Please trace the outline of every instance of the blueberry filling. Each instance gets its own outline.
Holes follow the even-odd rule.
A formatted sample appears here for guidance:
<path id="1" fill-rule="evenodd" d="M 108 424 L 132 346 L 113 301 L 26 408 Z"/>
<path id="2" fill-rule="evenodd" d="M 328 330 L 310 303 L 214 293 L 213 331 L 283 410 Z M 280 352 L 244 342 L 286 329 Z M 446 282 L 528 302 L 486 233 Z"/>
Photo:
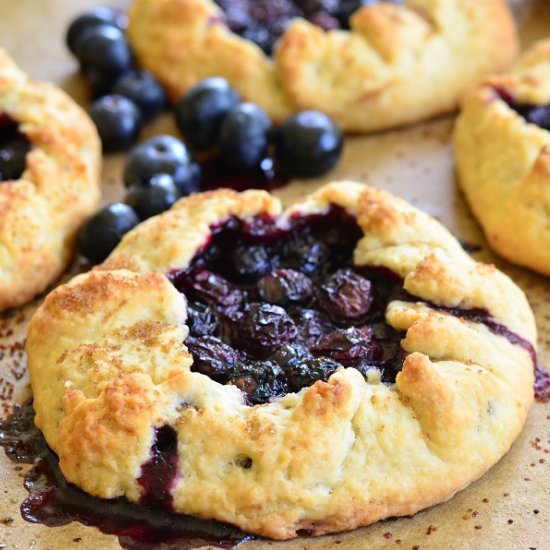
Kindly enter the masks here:
<path id="1" fill-rule="evenodd" d="M 235 385 L 244 392 L 250 405 L 260 404 L 287 393 L 297 391 L 319 380 L 326 381 L 339 367 L 354 367 L 364 374 L 377 370 L 384 382 L 393 383 L 404 359 L 399 343 L 403 335 L 385 324 L 384 313 L 389 301 L 404 294 L 401 281 L 393 276 L 371 277 L 362 269 L 353 265 L 352 254 L 362 233 L 353 217 L 340 208 L 334 207 L 326 214 L 292 219 L 287 229 L 281 229 L 269 218 L 259 217 L 247 222 L 232 218 L 214 229 L 211 240 L 197 255 L 188 269 L 169 273 L 174 285 L 189 298 L 189 317 L 190 337 L 185 341 L 194 359 L 193 370 L 206 375 L 220 383 Z"/>
<path id="2" fill-rule="evenodd" d="M 544 105 L 538 105 L 522 103 L 517 102 L 509 93 L 501 89 L 495 90 L 498 97 L 521 116 L 528 122 L 550 131 L 550 104 Z"/>
<path id="3" fill-rule="evenodd" d="M 378 3 L 378 0 L 214 0 L 224 10 L 226 23 L 232 31 L 257 44 L 268 54 L 272 53 L 275 43 L 284 32 L 289 23 L 295 18 L 301 17 L 326 30 L 339 29 L 348 29 L 350 16 L 361 7 Z M 386 0 L 395 4 L 401 3 L 401 0 Z"/>
<path id="4" fill-rule="evenodd" d="M 49 448 L 41 433 L 34 424 L 34 412 L 31 401 L 17 407 L 12 416 L 0 422 L 0 444 L 12 462 L 34 465 L 26 474 L 24 484 L 29 494 L 20 507 L 22 518 L 31 523 L 38 523 L 51 527 L 66 525 L 74 521 L 90 526 L 95 526 L 103 533 L 117 535 L 122 548 L 130 550 L 151 550 L 161 548 L 168 550 L 183 550 L 211 545 L 212 547 L 235 548 L 242 542 L 255 538 L 233 527 L 214 521 L 208 521 L 171 512 L 171 498 L 169 494 L 174 478 L 177 440 L 173 429 L 166 425 L 157 430 L 150 461 L 142 466 L 142 474 L 138 481 L 145 490 L 140 505 L 132 504 L 122 498 L 106 500 L 92 497 L 66 481 L 60 470 L 57 457 Z"/>
<path id="5" fill-rule="evenodd" d="M 30 142 L 26 136 L 20 131 L 18 123 L 12 119 L 9 115 L 4 114 L 0 114 L 0 181 L 10 181 L 19 179 L 25 170 L 26 166 L 26 157 L 31 148 Z"/>
<path id="6" fill-rule="evenodd" d="M 386 384 L 393 384 L 406 356 L 400 345 L 404 334 L 394 329 L 385 322 L 386 306 L 393 300 L 419 302 L 417 298 L 403 290 L 403 280 L 387 269 L 353 265 L 353 253 L 362 233 L 354 218 L 341 208 L 333 206 L 326 214 L 292 218 L 285 230 L 268 217 L 260 216 L 248 221 L 232 218 L 213 228 L 210 239 L 185 270 L 174 270 L 167 274 L 175 287 L 186 295 L 188 303 L 190 335 L 186 343 L 195 360 L 191 370 L 207 375 L 219 383 L 235 385 L 244 392 L 249 405 L 261 404 L 311 385 L 319 380 L 325 381 L 340 367 L 354 367 L 370 381 L 374 375 Z M 484 324 L 490 331 L 527 350 L 536 365 L 536 351 L 530 343 L 495 320 L 487 310 L 447 308 L 424 302 L 428 306 L 471 322 Z"/>

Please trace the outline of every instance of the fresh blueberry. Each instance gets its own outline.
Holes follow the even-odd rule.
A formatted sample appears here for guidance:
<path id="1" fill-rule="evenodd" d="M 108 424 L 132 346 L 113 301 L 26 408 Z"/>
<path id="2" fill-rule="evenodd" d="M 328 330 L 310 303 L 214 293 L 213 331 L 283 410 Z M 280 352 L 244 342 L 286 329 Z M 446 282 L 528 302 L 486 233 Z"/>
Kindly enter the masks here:
<path id="1" fill-rule="evenodd" d="M 150 139 L 140 144 L 130 152 L 124 171 L 123 179 L 126 186 L 138 185 L 149 180 L 153 176 L 160 173 L 169 174 L 173 177 L 182 197 L 199 190 L 200 179 L 201 175 L 199 166 L 194 162 L 186 146 L 178 139 L 169 135 L 161 135 Z"/>
<path id="2" fill-rule="evenodd" d="M 142 220 L 155 216 L 167 210 L 177 201 L 180 196 L 178 187 L 175 185 L 173 177 L 168 174 L 159 174 L 151 177 L 145 184 L 134 185 L 129 188 L 125 198 L 126 203 L 132 206 Z"/>
<path id="3" fill-rule="evenodd" d="M 229 111 L 221 123 L 219 141 L 220 152 L 223 160 L 229 165 L 246 170 L 258 167 L 265 156 L 268 146 L 268 136 L 271 126 L 271 122 L 267 114 L 259 107 L 251 103 L 241 103 Z"/>
<path id="4" fill-rule="evenodd" d="M 167 103 L 167 98 L 164 89 L 157 79 L 149 72 L 144 70 L 136 70 L 122 75 L 113 88 L 113 93 L 126 97 L 133 101 L 139 108 L 144 120 L 150 120 L 160 113 Z"/>
<path id="5" fill-rule="evenodd" d="M 103 144 L 104 151 L 108 152 L 123 151 L 128 149 L 135 141 L 141 129 L 141 116 L 138 108 L 132 101 L 122 96 L 114 95 L 108 95 L 100 98 L 93 103 L 90 111 L 90 115 L 97 128 Z"/>
<path id="6" fill-rule="evenodd" d="M 221 123 L 227 112 L 239 103 L 239 96 L 224 78 L 215 77 L 204 80 L 188 91 L 181 99 L 174 109 L 176 123 L 182 134 L 191 145 L 198 150 L 206 150 L 217 146 Z"/>
<path id="7" fill-rule="evenodd" d="M 125 36 L 121 30 L 115 27 L 107 25 L 98 25 L 87 29 L 79 38 L 75 45 L 76 56 L 84 70 L 89 69 L 93 69 L 104 75 L 111 75 L 113 79 L 130 69 L 132 64 L 132 54 Z"/>
<path id="8" fill-rule="evenodd" d="M 81 67 L 81 73 L 90 91 L 92 98 L 98 98 L 108 94 L 112 91 L 115 78 L 116 80 L 117 75 L 113 75 L 108 73 L 104 73 L 92 67 Z"/>
<path id="9" fill-rule="evenodd" d="M 332 120 L 326 115 L 317 111 L 303 111 L 287 119 L 279 129 L 276 135 L 275 144 L 275 153 L 282 170 L 290 177 L 302 177 L 306 178 L 320 176 L 331 170 L 337 163 L 341 156 L 343 140 L 342 133 Z"/>
<path id="10" fill-rule="evenodd" d="M 79 235 L 79 248 L 81 253 L 93 263 L 98 263 L 104 260 L 112 251 L 117 246 L 124 235 L 139 223 L 139 218 L 133 209 L 126 204 L 120 203 L 114 203 L 102 209 L 89 219 L 81 229 Z"/>
<path id="11" fill-rule="evenodd" d="M 66 42 L 68 47 L 71 52 L 75 53 L 75 46 L 78 40 L 84 32 L 93 27 L 103 25 L 113 26 L 121 30 L 125 29 L 127 22 L 127 18 L 123 11 L 114 8 L 106 7 L 97 7 L 79 16 L 72 21 L 68 28 L 66 36 Z"/>

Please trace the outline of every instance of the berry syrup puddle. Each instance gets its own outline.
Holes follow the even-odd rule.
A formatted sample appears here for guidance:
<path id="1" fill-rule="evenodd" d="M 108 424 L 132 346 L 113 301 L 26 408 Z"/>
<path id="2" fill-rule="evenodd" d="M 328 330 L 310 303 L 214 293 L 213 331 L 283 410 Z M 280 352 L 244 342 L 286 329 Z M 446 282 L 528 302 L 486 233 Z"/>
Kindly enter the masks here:
<path id="1" fill-rule="evenodd" d="M 30 141 L 19 129 L 18 123 L 5 113 L 0 113 L 0 182 L 5 181 L 18 180 L 24 172 L 26 165 L 26 157 L 31 148 Z"/>
<path id="2" fill-rule="evenodd" d="M 406 356 L 400 346 L 403 334 L 386 325 L 384 315 L 387 304 L 394 299 L 419 301 L 402 289 L 402 280 L 388 269 L 353 267 L 352 253 L 362 233 L 353 218 L 341 208 L 333 207 L 325 214 L 293 218 L 286 229 L 276 225 L 273 219 L 259 216 L 247 222 L 233 218 L 212 229 L 212 236 L 187 270 L 175 270 L 168 274 L 174 285 L 188 297 L 190 336 L 185 341 L 194 357 L 193 369 L 223 384 L 234 384 L 242 390 L 248 405 L 267 403 L 287 393 L 297 391 L 329 376 L 342 365 L 356 367 L 368 380 L 373 372 L 377 383 L 393 384 Z M 54 527 L 76 521 L 117 536 L 122 547 L 131 550 L 146 550 L 161 547 L 167 550 L 192 549 L 206 544 L 226 548 L 233 548 L 254 537 L 228 525 L 173 513 L 171 489 L 178 475 L 176 432 L 169 426 L 158 427 L 150 458 L 143 466 L 138 481 L 144 491 L 137 506 L 122 498 L 107 500 L 94 498 L 67 482 L 60 471 L 57 459 L 34 424 L 34 412 L 31 401 L 17 408 L 11 417 L 0 423 L 0 444 L 12 461 L 34 465 L 26 474 L 24 483 L 29 495 L 21 506 L 22 517 L 27 521 Z M 536 354 L 531 344 L 493 319 L 488 312 L 480 309 L 463 310 L 426 305 L 472 322 L 482 323 L 492 332 L 527 350 L 536 364 Z M 541 401 L 549 398 L 550 374 L 537 365 L 536 397 Z"/>

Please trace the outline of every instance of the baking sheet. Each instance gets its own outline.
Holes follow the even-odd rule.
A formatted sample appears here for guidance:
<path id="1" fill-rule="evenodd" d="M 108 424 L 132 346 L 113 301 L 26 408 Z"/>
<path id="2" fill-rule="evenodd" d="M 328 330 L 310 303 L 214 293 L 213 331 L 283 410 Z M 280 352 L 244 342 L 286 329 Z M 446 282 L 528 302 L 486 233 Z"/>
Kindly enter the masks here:
<path id="1" fill-rule="evenodd" d="M 550 404 L 536 403 L 531 411 L 525 429 L 508 454 L 482 478 L 447 502 L 409 518 L 387 521 L 349 533 L 328 537 L 301 539 L 284 543 L 257 541 L 245 544 L 241 548 L 311 550 L 331 548 L 370 549 L 516 549 L 550 549 Z M 440 220 L 457 236 L 470 244 L 480 245 L 482 249 L 474 254 L 477 259 L 493 262 L 512 277 L 526 292 L 536 315 L 540 335 L 539 350 L 542 363 L 550 366 L 550 287 L 549 280 L 513 266 L 492 256 L 456 187 L 450 139 L 453 119 L 444 118 L 406 129 L 347 140 L 342 162 L 326 180 L 295 183 L 276 192 L 287 203 L 330 179 L 343 178 L 360 180 L 386 189 L 403 197 Z M 76 66 L 65 50 L 62 37 L 68 22 L 76 14 L 100 2 L 88 0 L 0 0 L 0 46 L 7 48 L 26 71 L 35 78 L 57 82 L 82 102 L 86 101 L 86 88 L 75 74 Z M 26 496 L 22 478 L 27 467 L 13 465 L 0 450 L 0 549 L 119 549 L 117 538 L 75 523 L 57 529 L 27 523 L 19 516 L 19 506 Z M 7 415 L 13 403 L 29 396 L 23 350 L 26 325 L 40 298 L 26 307 L 0 315 L 0 415 Z M 525 45 L 550 33 L 550 1 L 514 2 Z M 105 203 L 122 195 L 121 177 L 123 156 L 106 158 L 103 175 Z M 145 135 L 174 130 L 168 116 L 146 129 Z M 123 6 L 128 3 L 118 0 L 109 4 Z"/>

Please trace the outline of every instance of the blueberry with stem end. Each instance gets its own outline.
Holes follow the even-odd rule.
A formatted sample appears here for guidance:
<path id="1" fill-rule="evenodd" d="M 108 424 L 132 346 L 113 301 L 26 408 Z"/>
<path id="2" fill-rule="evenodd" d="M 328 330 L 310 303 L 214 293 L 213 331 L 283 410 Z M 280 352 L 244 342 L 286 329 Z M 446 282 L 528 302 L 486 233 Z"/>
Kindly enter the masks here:
<path id="1" fill-rule="evenodd" d="M 138 109 L 135 104 L 125 97 L 114 95 L 109 95 L 100 98 L 91 105 L 90 116 L 96 126 L 102 142 L 104 151 L 107 153 L 127 150 L 135 141 L 141 129 L 141 116 Z"/>

